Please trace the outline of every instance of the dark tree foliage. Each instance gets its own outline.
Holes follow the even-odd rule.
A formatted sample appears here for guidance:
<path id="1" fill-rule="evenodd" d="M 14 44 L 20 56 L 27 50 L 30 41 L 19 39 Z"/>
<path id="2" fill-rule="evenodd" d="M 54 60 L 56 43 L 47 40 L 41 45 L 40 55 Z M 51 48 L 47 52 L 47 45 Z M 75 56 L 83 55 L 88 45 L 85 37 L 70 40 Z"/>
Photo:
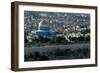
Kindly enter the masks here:
<path id="1" fill-rule="evenodd" d="M 50 60 L 50 58 L 49 57 L 45 55 L 41 55 L 40 58 L 40 60 Z"/>
<path id="2" fill-rule="evenodd" d="M 58 56 L 63 56 L 64 55 L 64 51 L 60 49 L 56 49 L 55 51 L 55 55 Z"/>
<path id="3" fill-rule="evenodd" d="M 40 57 L 40 53 L 37 51 L 34 52 L 34 57 Z"/>

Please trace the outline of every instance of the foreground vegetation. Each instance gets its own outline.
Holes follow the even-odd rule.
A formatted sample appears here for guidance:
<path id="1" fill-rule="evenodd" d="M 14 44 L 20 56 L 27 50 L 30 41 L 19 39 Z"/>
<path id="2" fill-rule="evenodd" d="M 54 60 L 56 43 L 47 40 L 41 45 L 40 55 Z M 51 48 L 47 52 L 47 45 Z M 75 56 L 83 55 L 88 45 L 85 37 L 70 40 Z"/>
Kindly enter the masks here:
<path id="1" fill-rule="evenodd" d="M 25 56 L 24 60 L 27 61 L 43 61 L 47 60 L 45 61 L 52 60 L 62 60 L 67 59 L 65 60 L 70 59 L 85 59 L 83 58 L 87 59 L 85 58 L 90 58 L 90 48 L 86 47 L 88 48 L 84 47 L 85 48 L 79 48 L 77 45 L 77 47 L 69 48 L 70 47 L 66 48 L 68 47 L 64 48 L 66 47 L 59 48 L 61 47 L 55 48 L 50 48 L 52 49 L 48 48 L 45 48 L 45 50 L 43 49 L 44 50 L 39 49 L 41 50 L 37 49 L 32 51 L 27 54 L 25 54 L 25 55 L 24 58 Z"/>

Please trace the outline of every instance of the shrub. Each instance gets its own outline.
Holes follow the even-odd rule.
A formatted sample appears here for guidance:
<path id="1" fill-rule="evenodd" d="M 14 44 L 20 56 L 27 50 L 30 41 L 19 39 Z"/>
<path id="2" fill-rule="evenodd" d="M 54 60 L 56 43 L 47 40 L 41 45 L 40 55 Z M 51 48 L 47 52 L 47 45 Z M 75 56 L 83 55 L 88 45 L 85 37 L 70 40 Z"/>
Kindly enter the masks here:
<path id="1" fill-rule="evenodd" d="M 30 53 L 29 58 L 33 58 L 34 57 L 32 53 Z"/>
<path id="2" fill-rule="evenodd" d="M 66 49 L 65 48 L 64 55 L 69 56 L 71 56 L 72 55 L 72 51 L 70 49 Z"/>
<path id="3" fill-rule="evenodd" d="M 50 58 L 49 57 L 45 55 L 41 55 L 40 58 L 40 60 L 50 60 Z"/>
<path id="4" fill-rule="evenodd" d="M 61 49 L 56 49 L 55 52 L 55 56 L 63 56 L 64 55 L 64 51 Z"/>
<path id="5" fill-rule="evenodd" d="M 40 57 L 40 52 L 36 51 L 34 53 L 34 57 Z"/>

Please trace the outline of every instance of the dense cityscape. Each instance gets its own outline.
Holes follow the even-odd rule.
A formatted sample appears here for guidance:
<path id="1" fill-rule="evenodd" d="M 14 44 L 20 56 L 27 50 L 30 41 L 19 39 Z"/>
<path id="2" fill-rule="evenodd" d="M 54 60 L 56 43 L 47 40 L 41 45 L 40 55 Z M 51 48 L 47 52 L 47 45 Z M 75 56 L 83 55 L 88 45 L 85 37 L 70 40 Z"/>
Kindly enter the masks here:
<path id="1" fill-rule="evenodd" d="M 24 11 L 24 39 L 25 53 L 25 61 L 43 60 L 47 60 L 64 59 L 74 59 L 85 58 L 89 58 L 90 56 L 90 24 L 90 14 L 78 13 L 70 13 L 52 12 L 48 12 L 30 11 Z M 28 52 L 28 56 L 27 53 L 28 50 L 35 50 L 35 52 L 34 53 Z M 70 56 L 74 54 L 71 52 L 73 52 L 78 55 L 76 56 Z M 41 50 L 42 48 L 44 49 L 48 48 L 48 50 L 43 51 Z M 46 52 L 50 53 L 51 52 L 53 54 L 49 55 Z M 83 45 L 81 46 L 76 46 L 74 45 Z M 40 57 L 36 58 L 36 56 L 37 55 Z M 76 47 L 76 49 L 72 50 L 72 49 Z M 59 51 L 59 49 L 61 53 L 55 51 Z M 58 46 L 62 48 L 60 48 L 56 47 Z M 68 47 L 70 48 L 66 48 L 66 46 Z M 42 55 L 42 59 L 41 57 L 40 55 Z M 65 52 L 63 51 L 68 50 Z M 63 46 L 63 47 L 60 46 L 64 45 Z M 75 47 L 70 47 L 73 46 Z M 67 57 L 66 55 L 67 52 Z M 52 45 L 52 49 L 51 47 Z M 84 53 L 85 51 L 85 55 Z M 81 54 L 82 52 L 82 56 Z M 39 49 L 36 49 L 37 48 Z M 80 49 L 81 48 L 83 49 Z"/>

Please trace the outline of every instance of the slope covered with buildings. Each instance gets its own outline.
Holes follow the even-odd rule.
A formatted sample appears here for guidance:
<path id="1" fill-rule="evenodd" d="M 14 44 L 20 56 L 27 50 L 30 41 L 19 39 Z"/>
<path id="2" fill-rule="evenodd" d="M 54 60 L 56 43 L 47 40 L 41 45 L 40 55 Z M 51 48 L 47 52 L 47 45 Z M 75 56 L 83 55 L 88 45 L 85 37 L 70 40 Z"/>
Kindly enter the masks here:
<path id="1" fill-rule="evenodd" d="M 55 44 L 53 43 L 58 43 L 59 41 L 59 44 L 66 44 L 67 42 L 78 41 L 89 41 L 90 37 L 90 16 L 89 14 L 77 13 L 69 13 L 53 12 L 41 12 L 37 11 L 39 12 L 35 11 L 25 11 L 24 14 L 24 32 L 25 34 L 24 35 L 26 44 L 27 42 L 31 42 L 38 41 L 36 40 L 43 42 L 41 43 L 49 42 L 49 44 L 51 43 Z"/>

